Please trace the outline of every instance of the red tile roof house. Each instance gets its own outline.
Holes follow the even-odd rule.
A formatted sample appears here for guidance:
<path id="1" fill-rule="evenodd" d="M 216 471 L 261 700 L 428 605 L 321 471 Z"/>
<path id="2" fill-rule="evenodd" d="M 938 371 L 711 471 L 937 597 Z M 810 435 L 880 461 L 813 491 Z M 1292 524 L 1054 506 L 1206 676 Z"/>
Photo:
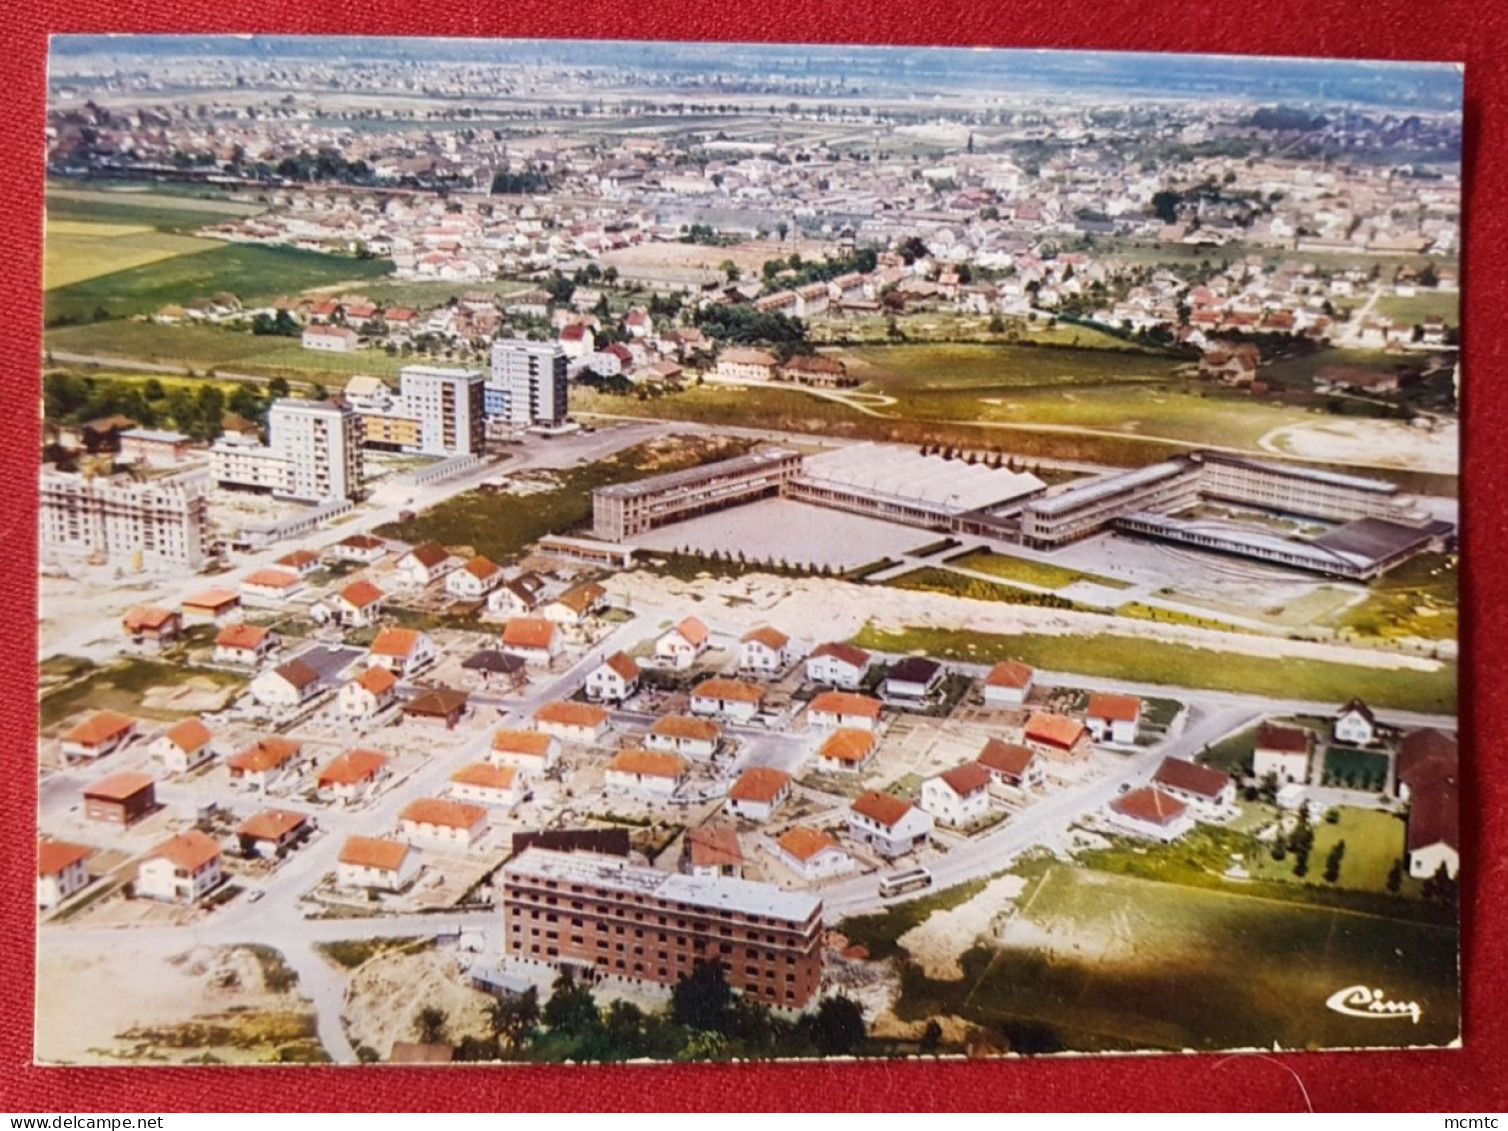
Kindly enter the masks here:
<path id="1" fill-rule="evenodd" d="M 670 715 L 657 719 L 651 726 L 643 741 L 647 748 L 695 758 L 711 758 L 716 752 L 722 740 L 722 727 L 713 720 L 680 715 Z"/>
<path id="2" fill-rule="evenodd" d="M 279 858 L 311 835 L 314 829 L 313 822 L 305 815 L 291 810 L 269 809 L 254 815 L 241 823 L 235 830 L 242 855 L 248 857 Z"/>
<path id="3" fill-rule="evenodd" d="M 828 691 L 817 694 L 808 704 L 807 725 L 809 729 L 825 730 L 840 729 L 857 729 L 873 731 L 878 728 L 882 707 L 881 701 L 871 697 L 843 691 Z"/>
<path id="4" fill-rule="evenodd" d="M 444 547 L 434 542 L 424 542 L 412 548 L 398 559 L 394 569 L 395 578 L 402 587 L 412 589 L 422 589 L 443 577 L 460 563 Z"/>
<path id="5" fill-rule="evenodd" d="M 563 644 L 561 632 L 555 624 L 541 617 L 512 618 L 504 624 L 500 639 L 500 650 L 506 654 L 516 656 L 530 664 L 548 666 L 561 651 Z"/>
<path id="6" fill-rule="evenodd" d="M 1395 760 L 1395 780 L 1398 797 L 1407 802 L 1421 789 L 1439 780 L 1457 780 L 1459 775 L 1459 758 L 1457 742 L 1435 728 L 1425 728 L 1410 732 L 1401 740 Z"/>
<path id="7" fill-rule="evenodd" d="M 369 565 L 379 561 L 387 554 L 387 545 L 383 540 L 370 535 L 356 534 L 343 539 L 329 547 L 327 551 L 332 559 L 354 562 Z"/>
<path id="8" fill-rule="evenodd" d="M 1148 786 L 1133 790 L 1112 800 L 1108 807 L 1109 823 L 1117 829 L 1130 835 L 1168 842 L 1178 839 L 1194 827 L 1194 821 L 1185 804 L 1154 787 Z"/>
<path id="9" fill-rule="evenodd" d="M 928 843 L 933 827 L 933 817 L 907 800 L 885 793 L 868 791 L 852 802 L 848 814 L 849 833 L 854 840 L 870 847 L 881 856 L 892 858 L 914 851 Z"/>
<path id="10" fill-rule="evenodd" d="M 403 717 L 425 726 L 453 730 L 470 710 L 468 694 L 459 690 L 441 687 L 436 687 L 421 692 L 402 706 Z"/>
<path id="11" fill-rule="evenodd" d="M 302 590 L 303 582 L 296 573 L 272 568 L 262 568 L 254 571 L 243 578 L 240 584 L 241 593 L 244 598 L 258 600 L 265 603 L 281 604 Z"/>
<path id="12" fill-rule="evenodd" d="M 66 759 L 95 759 L 111 754 L 129 743 L 136 735 L 136 720 L 112 711 L 99 711 L 67 730 L 62 737 L 62 751 Z"/>
<path id="13" fill-rule="evenodd" d="M 358 748 L 343 752 L 324 767 L 317 775 L 317 791 L 320 798 L 346 805 L 357 803 L 376 791 L 382 782 L 390 777 L 389 758 L 378 751 Z"/>
<path id="14" fill-rule="evenodd" d="M 241 620 L 244 614 L 240 595 L 229 589 L 214 588 L 198 593 L 184 600 L 180 605 L 184 622 L 226 624 Z"/>
<path id="15" fill-rule="evenodd" d="M 349 628 L 370 626 L 376 622 L 381 613 L 386 594 L 376 585 L 366 579 L 358 579 L 345 586 L 334 599 L 334 616 L 338 623 Z"/>
<path id="16" fill-rule="evenodd" d="M 404 840 L 467 850 L 483 838 L 488 830 L 488 817 L 486 808 L 463 802 L 429 798 L 413 800 L 401 811 L 398 822 L 398 836 Z"/>
<path id="17" fill-rule="evenodd" d="M 1140 698 L 1129 695 L 1100 693 L 1091 693 L 1086 714 L 1086 724 L 1095 741 L 1118 745 L 1129 746 L 1134 745 L 1138 736 L 1142 703 Z"/>
<path id="18" fill-rule="evenodd" d="M 683 842 L 679 869 L 683 874 L 709 878 L 725 877 L 742 878 L 745 861 L 736 829 L 726 824 L 710 823 L 687 830 Z"/>
<path id="19" fill-rule="evenodd" d="M 857 773 L 863 771 L 872 761 L 877 751 L 876 737 L 872 732 L 855 728 L 840 728 L 827 734 L 817 749 L 815 762 L 818 769 L 829 772 Z"/>
<path id="20" fill-rule="evenodd" d="M 263 706 L 283 711 L 294 710 L 318 695 L 322 686 L 318 671 L 301 659 L 293 659 L 261 674 L 251 681 L 248 689 L 254 701 Z"/>
<path id="21" fill-rule="evenodd" d="M 1308 783 L 1313 745 L 1313 734 L 1305 728 L 1285 726 L 1264 722 L 1257 730 L 1253 760 L 1253 775 L 1259 782 L 1272 774 L 1279 783 Z"/>
<path id="22" fill-rule="evenodd" d="M 49 909 L 63 902 L 89 883 L 90 877 L 87 861 L 93 849 L 67 842 L 43 839 L 38 844 L 37 906 L 41 909 Z"/>
<path id="23" fill-rule="evenodd" d="M 923 781 L 920 794 L 920 805 L 940 824 L 960 829 L 971 826 L 988 817 L 990 773 L 977 762 L 967 762 Z"/>
<path id="24" fill-rule="evenodd" d="M 729 815 L 757 822 L 767 822 L 790 795 L 792 779 L 788 773 L 769 767 L 750 767 L 742 772 L 726 794 L 725 809 Z"/>
<path id="25" fill-rule="evenodd" d="M 306 761 L 301 743 L 277 736 L 261 739 L 227 759 L 231 783 L 249 790 L 265 792 L 284 781 L 297 776 Z"/>
<path id="26" fill-rule="evenodd" d="M 221 629 L 215 639 L 213 657 L 214 663 L 251 667 L 258 667 L 279 648 L 279 637 L 268 628 L 243 622 L 228 625 Z"/>
<path id="27" fill-rule="evenodd" d="M 697 617 L 686 617 L 678 624 L 662 634 L 656 641 L 655 652 L 657 658 L 670 661 L 673 667 L 681 670 L 692 665 L 708 646 L 709 630 Z"/>
<path id="28" fill-rule="evenodd" d="M 1024 703 L 1033 683 L 1034 671 L 1030 666 L 1016 661 L 1003 661 L 994 665 L 985 678 L 982 697 L 987 705 L 1006 707 L 1019 706 Z"/>
<path id="29" fill-rule="evenodd" d="M 799 658 L 799 650 L 787 635 L 769 626 L 760 626 L 745 634 L 740 640 L 739 663 L 740 672 L 760 676 L 778 676 Z"/>
<path id="30" fill-rule="evenodd" d="M 112 775 L 85 788 L 82 792 L 86 819 L 128 827 L 147 816 L 157 808 L 154 779 L 147 774 L 127 771 Z"/>
<path id="31" fill-rule="evenodd" d="M 343 717 L 360 720 L 370 720 L 382 714 L 397 703 L 397 677 L 383 667 L 371 667 L 343 685 L 337 695 L 338 710 Z"/>
<path id="32" fill-rule="evenodd" d="M 776 842 L 774 854 L 777 860 L 808 882 L 814 882 L 852 872 L 855 866 L 854 860 L 835 838 L 823 831 L 805 826 L 794 826 L 781 835 Z"/>
<path id="33" fill-rule="evenodd" d="M 573 626 L 580 625 L 598 612 L 605 605 L 607 593 L 604 587 L 599 583 L 588 581 L 572 586 L 541 607 L 541 615 L 562 626 Z"/>
<path id="34" fill-rule="evenodd" d="M 523 799 L 523 782 L 518 770 L 511 766 L 497 766 L 487 761 L 465 765 L 450 776 L 448 793 L 457 800 L 510 810 Z"/>
<path id="35" fill-rule="evenodd" d="M 1231 819 L 1240 814 L 1236 803 L 1237 785 L 1235 779 L 1224 772 L 1174 757 L 1165 757 L 1153 777 L 1153 785 L 1164 793 L 1189 806 L 1191 813 L 1197 820 L 1220 821 Z"/>
<path id="36" fill-rule="evenodd" d="M 598 743 L 605 734 L 609 724 L 609 714 L 605 709 L 587 704 L 567 701 L 554 701 L 544 705 L 535 712 L 533 719 L 536 730 L 564 741 L 588 745 Z"/>
<path id="37" fill-rule="evenodd" d="M 749 722 L 757 715 L 763 703 L 764 691 L 758 686 L 738 680 L 715 677 L 704 681 L 693 688 L 690 699 L 690 710 L 693 715 L 718 716 L 732 722 Z"/>
<path id="38" fill-rule="evenodd" d="M 343 845 L 337 860 L 336 885 L 343 890 L 369 890 L 399 892 L 411 885 L 421 869 L 420 851 L 400 841 L 351 835 Z"/>
<path id="39" fill-rule="evenodd" d="M 1072 764 L 1087 760 L 1092 752 L 1089 733 L 1084 725 L 1069 717 L 1048 712 L 1035 712 L 1028 720 L 1023 732 L 1023 742 L 1044 756 L 1049 763 Z"/>
<path id="40" fill-rule="evenodd" d="M 290 552 L 278 558 L 274 563 L 279 569 L 291 571 L 301 578 L 305 578 L 319 569 L 321 562 L 319 555 L 309 550 L 299 549 Z"/>
<path id="41" fill-rule="evenodd" d="M 1449 877 L 1456 878 L 1459 868 L 1460 838 L 1460 810 L 1458 784 L 1453 778 L 1441 778 L 1415 788 L 1408 817 L 1407 844 L 1409 874 L 1418 879 L 1429 879 L 1443 867 Z"/>
<path id="42" fill-rule="evenodd" d="M 452 571 L 445 576 L 445 587 L 448 594 L 462 600 L 480 600 L 504 581 L 503 568 L 482 555 L 471 559 L 458 569 Z"/>
<path id="43" fill-rule="evenodd" d="M 834 642 L 820 645 L 807 658 L 805 664 L 806 679 L 810 682 L 829 687 L 853 691 L 861 687 L 870 669 L 872 658 L 867 651 L 846 643 Z"/>
<path id="44" fill-rule="evenodd" d="M 995 783 L 1001 786 L 1022 790 L 1039 789 L 1045 785 L 1046 775 L 1045 761 L 1040 754 L 1026 746 L 992 738 L 986 742 L 976 759 L 977 763 L 987 771 Z"/>
<path id="45" fill-rule="evenodd" d="M 134 890 L 136 896 L 184 904 L 194 903 L 222 882 L 221 848 L 215 839 L 195 828 L 176 835 L 158 845 L 146 856 L 138 867 Z"/>
<path id="46" fill-rule="evenodd" d="M 489 759 L 494 765 L 509 766 L 523 771 L 530 776 L 538 776 L 557 763 L 560 752 L 560 741 L 548 734 L 535 731 L 501 728 L 494 733 L 488 755 Z"/>
<path id="47" fill-rule="evenodd" d="M 401 680 L 411 679 L 420 671 L 436 662 L 438 655 L 434 644 L 428 635 L 417 630 L 384 625 L 378 632 L 369 649 L 367 660 L 369 666 L 382 667 Z"/>
<path id="48" fill-rule="evenodd" d="M 160 651 L 176 643 L 182 635 L 182 621 L 179 613 L 172 610 L 154 607 L 138 606 L 128 610 L 122 620 L 122 629 L 133 645 L 151 650 Z"/>
<path id="49" fill-rule="evenodd" d="M 610 656 L 588 674 L 585 684 L 585 691 L 589 699 L 622 703 L 639 689 L 641 673 L 639 666 L 627 653 L 620 651 Z"/>
<path id="50" fill-rule="evenodd" d="M 689 768 L 685 760 L 674 754 L 637 748 L 626 748 L 618 752 L 606 765 L 605 786 L 608 792 L 620 792 L 667 797 L 673 795 L 686 781 Z"/>

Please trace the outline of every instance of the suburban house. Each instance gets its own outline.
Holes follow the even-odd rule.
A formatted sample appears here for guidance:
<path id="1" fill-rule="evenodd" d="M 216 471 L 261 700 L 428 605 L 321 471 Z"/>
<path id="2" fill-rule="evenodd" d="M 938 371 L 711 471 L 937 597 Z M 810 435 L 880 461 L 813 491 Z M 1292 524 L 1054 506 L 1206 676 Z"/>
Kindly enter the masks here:
<path id="1" fill-rule="evenodd" d="M 826 691 L 814 696 L 808 705 L 807 726 L 812 729 L 829 730 L 842 728 L 872 731 L 877 730 L 882 708 L 881 701 L 868 696 L 842 691 Z"/>
<path id="2" fill-rule="evenodd" d="M 346 890 L 402 891 L 414 881 L 421 867 L 418 850 L 400 841 L 360 836 L 349 836 L 337 857 L 336 886 Z"/>
<path id="3" fill-rule="evenodd" d="M 687 617 L 659 636 L 655 645 L 655 657 L 669 661 L 677 670 L 691 666 L 708 646 L 709 630 L 697 617 Z"/>
<path id="4" fill-rule="evenodd" d="M 453 730 L 469 711 L 469 696 L 463 691 L 441 687 L 425 689 L 408 701 L 401 708 L 404 719 L 426 726 L 448 730 Z"/>
<path id="5" fill-rule="evenodd" d="M 134 890 L 137 896 L 184 904 L 194 903 L 219 884 L 222 878 L 220 846 L 214 838 L 196 829 L 190 829 L 163 842 L 150 851 L 138 867 Z"/>
<path id="6" fill-rule="evenodd" d="M 459 568 L 448 573 L 445 578 L 445 589 L 450 595 L 463 600 L 480 600 L 505 580 L 503 568 L 482 555 L 471 559 Z"/>
<path id="7" fill-rule="evenodd" d="M 156 807 L 154 778 L 146 774 L 132 771 L 125 771 L 110 776 L 84 788 L 82 792 L 85 819 L 128 827 L 151 813 Z"/>
<path id="8" fill-rule="evenodd" d="M 317 789 L 321 798 L 344 804 L 357 803 L 375 792 L 383 781 L 390 776 L 389 757 L 375 750 L 357 748 L 343 752 L 326 765 L 317 775 Z"/>
<path id="9" fill-rule="evenodd" d="M 606 790 L 649 794 L 669 797 L 685 782 L 688 772 L 688 763 L 676 754 L 637 748 L 625 748 L 617 753 L 607 764 L 605 778 Z"/>
<path id="10" fill-rule="evenodd" d="M 397 702 L 397 678 L 384 667 L 370 667 L 341 687 L 338 693 L 338 710 L 343 717 L 361 720 L 371 719 L 381 714 Z"/>
<path id="11" fill-rule="evenodd" d="M 890 858 L 906 854 L 926 844 L 932 832 L 933 820 L 930 814 L 905 799 L 889 794 L 871 790 L 866 792 L 852 802 L 848 814 L 849 834 L 855 841 L 869 846 L 880 855 Z"/>
<path id="12" fill-rule="evenodd" d="M 367 658 L 368 665 L 386 669 L 400 680 L 410 680 L 419 672 L 435 662 L 438 655 L 432 640 L 427 634 L 417 630 L 385 625 L 379 630 L 370 647 Z"/>
<path id="13" fill-rule="evenodd" d="M 822 770 L 840 772 L 859 772 L 866 768 L 874 758 L 877 748 L 876 736 L 871 731 L 855 728 L 839 728 L 827 734 L 817 750 L 816 759 L 817 767 Z"/>
<path id="14" fill-rule="evenodd" d="M 1146 786 L 1128 792 L 1115 798 L 1108 806 L 1109 823 L 1118 829 L 1131 835 L 1168 842 L 1177 839 L 1193 828 L 1194 822 L 1186 804 L 1154 787 Z"/>
<path id="15" fill-rule="evenodd" d="M 334 619 L 341 625 L 348 628 L 367 627 L 376 623 L 381 614 L 386 593 L 367 579 L 359 579 L 343 587 L 334 599 L 333 606 Z"/>
<path id="16" fill-rule="evenodd" d="M 298 775 L 304 763 L 301 743 L 277 736 L 272 736 L 261 739 L 226 760 L 232 784 L 254 791 L 268 792 L 273 786 Z"/>
<path id="17" fill-rule="evenodd" d="M 229 589 L 216 588 L 200 592 L 186 599 L 179 605 L 185 623 L 208 623 L 223 625 L 242 619 L 244 612 L 239 594 Z"/>
<path id="18" fill-rule="evenodd" d="M 1134 745 L 1137 739 L 1141 715 L 1142 700 L 1136 696 L 1104 693 L 1091 693 L 1086 713 L 1086 724 L 1095 741 L 1119 745 Z"/>
<path id="19" fill-rule="evenodd" d="M 1024 743 L 1044 756 L 1049 762 L 1061 764 L 1081 762 L 1089 757 L 1091 750 L 1089 732 L 1083 724 L 1067 716 L 1049 712 L 1034 712 L 1028 720 L 1023 732 Z"/>
<path id="20" fill-rule="evenodd" d="M 489 593 L 487 603 L 489 613 L 505 616 L 526 616 L 534 612 L 543 603 L 547 586 L 545 580 L 535 573 L 527 572 L 506 581 Z"/>
<path id="21" fill-rule="evenodd" d="M 299 578 L 306 578 L 320 567 L 321 561 L 319 556 L 310 550 L 298 549 L 285 554 L 278 558 L 274 564 L 279 568 L 295 573 Z"/>
<path id="22" fill-rule="evenodd" d="M 1011 707 L 1023 705 L 1030 691 L 1034 677 L 1034 670 L 1029 666 L 1018 661 L 1002 661 L 994 665 L 985 677 L 983 691 L 984 702 L 989 706 Z"/>
<path id="23" fill-rule="evenodd" d="M 546 619 L 563 626 L 577 626 L 587 621 L 604 607 L 607 590 L 598 583 L 589 581 L 576 584 L 542 605 L 540 612 Z"/>
<path id="24" fill-rule="evenodd" d="M 240 590 L 243 597 L 273 604 L 281 604 L 303 589 L 303 581 L 297 574 L 286 570 L 271 568 L 263 568 L 254 571 L 243 578 L 240 584 Z"/>
<path id="25" fill-rule="evenodd" d="M 522 798 L 522 782 L 518 772 L 513 766 L 500 766 L 487 762 L 468 764 L 450 775 L 449 794 L 457 800 L 512 810 Z"/>
<path id="26" fill-rule="evenodd" d="M 518 657 L 526 663 L 547 666 L 560 653 L 562 646 L 561 633 L 555 624 L 541 617 L 522 617 L 508 620 L 504 625 L 500 638 L 500 650 L 506 654 Z"/>
<path id="27" fill-rule="evenodd" d="M 398 836 L 404 840 L 425 842 L 441 846 L 468 849 L 484 837 L 488 829 L 488 817 L 486 808 L 464 802 L 431 798 L 413 800 L 401 811 L 398 822 Z"/>
<path id="28" fill-rule="evenodd" d="M 688 875 L 709 878 L 726 877 L 743 878 L 744 859 L 737 832 L 731 825 L 710 822 L 687 830 L 683 840 L 679 871 Z"/>
<path id="29" fill-rule="evenodd" d="M 651 726 L 645 738 L 646 748 L 697 758 L 709 758 L 714 755 L 721 741 L 722 729 L 719 724 L 709 719 L 678 715 L 668 715 L 657 719 Z"/>
<path id="30" fill-rule="evenodd" d="M 1398 796 L 1402 801 L 1409 801 L 1421 790 L 1440 780 L 1456 780 L 1459 776 L 1459 756 L 1457 743 L 1454 739 L 1433 728 L 1424 728 L 1408 733 L 1400 742 L 1395 762 L 1395 779 Z"/>
<path id="31" fill-rule="evenodd" d="M 588 674 L 585 685 L 587 697 L 595 700 L 621 702 L 638 690 L 641 674 L 639 666 L 627 653 L 620 651 L 610 656 Z"/>
<path id="32" fill-rule="evenodd" d="M 845 874 L 853 870 L 855 865 L 853 859 L 831 835 L 820 830 L 805 826 L 794 826 L 777 838 L 775 856 L 780 862 L 807 881 L 815 881 Z"/>
<path id="33" fill-rule="evenodd" d="M 1313 743 L 1313 734 L 1305 728 L 1263 722 L 1256 733 L 1253 761 L 1253 774 L 1259 781 L 1272 774 L 1279 783 L 1306 783 L 1309 777 Z"/>
<path id="34" fill-rule="evenodd" d="M 820 645 L 807 656 L 805 663 L 805 675 L 809 682 L 850 691 L 855 690 L 862 686 L 871 666 L 871 657 L 868 652 L 853 645 L 841 642 L 832 642 Z"/>
<path id="35" fill-rule="evenodd" d="M 62 752 L 66 759 L 97 759 L 119 750 L 135 737 L 137 721 L 127 716 L 107 710 L 94 713 L 68 730 L 62 737 Z"/>
<path id="36" fill-rule="evenodd" d="M 977 762 L 967 762 L 924 781 L 921 788 L 920 805 L 940 824 L 956 827 L 969 826 L 985 818 L 989 809 L 989 787 L 992 774 Z"/>
<path id="37" fill-rule="evenodd" d="M 536 711 L 533 717 L 536 730 L 564 741 L 588 745 L 599 742 L 609 726 L 609 713 L 602 708 L 587 704 L 568 701 L 556 701 L 545 704 Z"/>
<path id="38" fill-rule="evenodd" d="M 1022 790 L 1039 789 L 1046 783 L 1046 767 L 1044 759 L 1035 750 L 1023 745 L 992 738 L 987 740 L 976 759 L 977 763 L 988 772 L 993 782 L 1001 786 Z"/>
<path id="39" fill-rule="evenodd" d="M 310 836 L 314 828 L 312 820 L 303 814 L 295 811 L 274 808 L 262 811 L 245 820 L 234 829 L 242 856 L 268 859 L 280 856 Z"/>
<path id="40" fill-rule="evenodd" d="M 474 691 L 486 691 L 496 689 L 510 691 L 523 686 L 527 681 L 524 671 L 526 661 L 518 656 L 505 653 L 495 648 L 488 648 L 476 652 L 461 663 L 461 686 Z"/>
<path id="41" fill-rule="evenodd" d="M 1336 742 L 1352 746 L 1371 746 L 1379 740 L 1378 723 L 1372 710 L 1359 699 L 1353 699 L 1339 710 L 1335 718 L 1333 726 L 1333 734 Z"/>
<path id="42" fill-rule="evenodd" d="M 1453 879 L 1458 875 L 1460 854 L 1460 818 L 1458 785 L 1454 778 L 1440 778 L 1428 786 L 1415 788 L 1410 805 L 1406 843 L 1409 875 L 1419 879 L 1430 879 L 1443 868 L 1447 876 Z"/>
<path id="43" fill-rule="evenodd" d="M 399 557 L 394 568 L 394 575 L 400 587 L 410 589 L 422 589 L 439 580 L 460 563 L 442 546 L 434 542 L 424 542 L 415 546 Z"/>
<path id="44" fill-rule="evenodd" d="M 185 773 L 214 758 L 213 736 L 208 727 L 197 717 L 189 717 L 178 722 L 154 739 L 148 748 L 150 756 L 161 763 L 171 773 Z"/>
<path id="45" fill-rule="evenodd" d="M 295 709 L 320 693 L 321 683 L 319 672 L 301 659 L 293 659 L 256 677 L 249 685 L 249 691 L 255 701 L 262 706 L 286 710 Z"/>
<path id="46" fill-rule="evenodd" d="M 769 676 L 779 675 L 800 657 L 788 636 L 769 626 L 760 626 L 745 634 L 740 640 L 739 661 L 739 671 L 756 675 Z"/>
<path id="47" fill-rule="evenodd" d="M 792 778 L 789 774 L 771 767 L 750 767 L 742 772 L 727 792 L 725 808 L 730 815 L 758 822 L 766 822 L 790 795 Z"/>
<path id="48" fill-rule="evenodd" d="M 934 695 L 941 686 L 945 673 L 943 665 L 929 658 L 912 656 L 904 658 L 888 669 L 883 685 L 884 698 L 908 701 L 922 701 Z"/>
<path id="49" fill-rule="evenodd" d="M 328 548 L 327 552 L 332 560 L 351 562 L 364 565 L 371 565 L 381 560 L 387 553 L 387 543 L 381 539 L 368 534 L 355 534 L 340 540 Z"/>
<path id="50" fill-rule="evenodd" d="M 763 703 L 764 690 L 756 685 L 733 679 L 715 677 L 703 681 L 692 690 L 689 710 L 695 715 L 711 715 L 721 717 L 731 722 L 747 723 L 757 715 Z"/>
<path id="51" fill-rule="evenodd" d="M 244 622 L 227 625 L 218 632 L 214 643 L 213 660 L 217 663 L 249 667 L 258 667 L 277 650 L 279 643 L 277 635 L 269 628 Z"/>
<path id="52" fill-rule="evenodd" d="M 1176 757 L 1165 757 L 1153 777 L 1153 785 L 1163 793 L 1187 805 L 1195 819 L 1210 820 L 1226 819 L 1236 815 L 1236 782 L 1229 774 Z"/>
<path id="53" fill-rule="evenodd" d="M 559 740 L 551 735 L 543 732 L 503 728 L 494 732 L 488 757 L 493 764 L 517 768 L 532 776 L 541 774 L 555 765 L 559 758 L 560 748 Z"/>
<path id="54" fill-rule="evenodd" d="M 303 328 L 300 343 L 302 348 L 326 352 L 347 353 L 355 352 L 358 348 L 359 338 L 357 332 L 349 327 L 325 324 L 311 324 Z"/>
<path id="55" fill-rule="evenodd" d="M 86 886 L 90 880 L 87 861 L 93 850 L 86 847 L 61 841 L 42 839 L 38 845 L 37 882 L 37 906 L 43 910 L 55 907 Z"/>
<path id="56" fill-rule="evenodd" d="M 129 609 L 122 619 L 122 629 L 133 645 L 156 651 L 160 651 L 175 644 L 182 636 L 182 618 L 177 611 L 155 607 L 138 606 Z"/>
<path id="57" fill-rule="evenodd" d="M 747 348 L 727 348 L 720 353 L 715 372 L 720 379 L 739 381 L 766 381 L 772 379 L 776 372 L 777 361 L 774 356 L 762 350 Z"/>

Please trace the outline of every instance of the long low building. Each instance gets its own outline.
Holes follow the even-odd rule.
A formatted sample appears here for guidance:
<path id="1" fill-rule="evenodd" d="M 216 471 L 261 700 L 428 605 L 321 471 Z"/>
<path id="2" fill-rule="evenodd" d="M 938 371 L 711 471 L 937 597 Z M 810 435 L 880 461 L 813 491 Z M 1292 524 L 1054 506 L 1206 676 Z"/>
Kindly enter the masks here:
<path id="1" fill-rule="evenodd" d="M 782 486 L 802 470 L 802 455 L 785 448 L 768 448 L 746 455 L 631 482 L 598 488 L 593 491 L 593 536 L 615 543 L 664 525 L 753 500 L 782 493 Z"/>
<path id="2" fill-rule="evenodd" d="M 529 847 L 502 867 L 504 952 L 511 958 L 670 986 L 691 973 L 697 959 L 714 959 L 724 966 L 728 982 L 748 998 L 785 1009 L 802 1009 L 816 996 L 821 978 L 822 903 L 817 897 L 730 877 L 701 877 L 666 873 L 616 856 Z"/>

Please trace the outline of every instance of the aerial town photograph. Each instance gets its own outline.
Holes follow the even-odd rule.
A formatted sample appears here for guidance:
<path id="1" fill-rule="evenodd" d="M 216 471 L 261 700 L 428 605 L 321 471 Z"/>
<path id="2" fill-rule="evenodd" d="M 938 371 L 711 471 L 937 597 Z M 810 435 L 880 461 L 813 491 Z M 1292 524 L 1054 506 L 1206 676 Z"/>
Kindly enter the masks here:
<path id="1" fill-rule="evenodd" d="M 1453 65 L 1233 57 L 717 43 L 78 35 L 53 38 L 48 79 L 41 453 L 35 1060 L 66 1065 L 554 1063 L 1444 1047 L 1459 1044 L 1458 453 L 1462 75 Z"/>

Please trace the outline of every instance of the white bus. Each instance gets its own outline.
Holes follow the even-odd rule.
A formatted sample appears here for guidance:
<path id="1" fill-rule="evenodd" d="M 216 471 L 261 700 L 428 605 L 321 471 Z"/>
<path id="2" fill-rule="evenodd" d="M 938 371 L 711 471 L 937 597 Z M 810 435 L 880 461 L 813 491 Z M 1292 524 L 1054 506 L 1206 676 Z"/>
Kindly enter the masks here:
<path id="1" fill-rule="evenodd" d="M 907 870 L 880 877 L 879 893 L 882 898 L 889 898 L 929 887 L 934 880 L 931 874 L 924 866 Z"/>

